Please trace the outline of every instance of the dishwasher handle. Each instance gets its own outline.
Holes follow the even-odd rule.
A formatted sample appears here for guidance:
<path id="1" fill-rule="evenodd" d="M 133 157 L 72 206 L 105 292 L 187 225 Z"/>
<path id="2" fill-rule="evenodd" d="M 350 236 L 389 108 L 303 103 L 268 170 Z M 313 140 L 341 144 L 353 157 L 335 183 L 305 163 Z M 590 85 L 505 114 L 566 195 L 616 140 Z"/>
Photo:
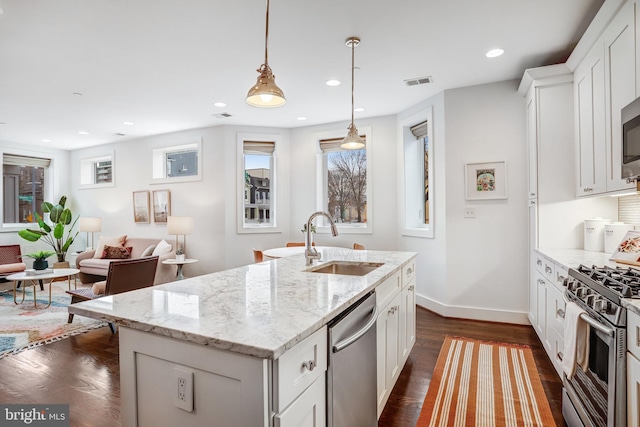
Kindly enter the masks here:
<path id="1" fill-rule="evenodd" d="M 332 349 L 333 353 L 336 353 L 344 349 L 355 342 L 368 332 L 369 329 L 374 326 L 377 320 L 377 308 L 378 307 L 374 306 L 371 312 L 370 318 L 365 326 L 351 336 L 342 340 L 334 345 Z"/>

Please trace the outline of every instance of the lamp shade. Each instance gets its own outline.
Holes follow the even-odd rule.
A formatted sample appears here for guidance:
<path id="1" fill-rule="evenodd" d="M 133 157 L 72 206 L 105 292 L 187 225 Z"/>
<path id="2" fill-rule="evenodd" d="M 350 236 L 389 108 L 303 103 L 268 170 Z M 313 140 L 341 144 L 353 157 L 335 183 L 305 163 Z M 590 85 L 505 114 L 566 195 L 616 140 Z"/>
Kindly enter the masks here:
<path id="1" fill-rule="evenodd" d="M 101 218 L 97 217 L 80 217 L 79 220 L 79 232 L 100 232 L 102 227 L 102 222 Z"/>
<path id="2" fill-rule="evenodd" d="M 193 230 L 193 226 L 194 222 L 192 217 L 180 216 L 169 216 L 167 219 L 167 233 L 170 235 L 187 235 L 192 234 Z"/>

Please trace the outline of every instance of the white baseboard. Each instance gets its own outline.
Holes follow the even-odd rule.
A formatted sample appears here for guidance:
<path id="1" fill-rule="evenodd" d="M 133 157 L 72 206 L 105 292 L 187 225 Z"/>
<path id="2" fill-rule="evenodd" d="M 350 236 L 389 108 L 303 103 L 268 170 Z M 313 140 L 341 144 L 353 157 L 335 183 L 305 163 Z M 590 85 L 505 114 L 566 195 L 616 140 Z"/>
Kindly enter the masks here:
<path id="1" fill-rule="evenodd" d="M 478 320 L 505 323 L 528 325 L 531 324 L 528 318 L 528 314 L 524 312 L 500 310 L 488 309 L 475 307 L 455 306 L 447 305 L 424 296 L 417 294 L 416 299 L 417 304 L 444 317 Z"/>

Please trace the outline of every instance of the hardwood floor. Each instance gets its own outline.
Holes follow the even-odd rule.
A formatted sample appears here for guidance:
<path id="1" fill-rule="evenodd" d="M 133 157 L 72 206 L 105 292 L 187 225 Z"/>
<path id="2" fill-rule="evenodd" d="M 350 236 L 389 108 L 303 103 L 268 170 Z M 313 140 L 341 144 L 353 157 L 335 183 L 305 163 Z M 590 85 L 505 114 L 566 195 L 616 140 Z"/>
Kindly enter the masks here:
<path id="1" fill-rule="evenodd" d="M 44 346 L 0 359 L 0 403 L 36 403 L 41 404 L 70 403 L 71 426 L 113 427 L 120 425 L 120 398 L 118 352 L 118 336 L 111 334 L 108 326 Z M 558 427 L 565 426 L 561 413 L 561 383 L 532 327 L 443 318 L 418 306 L 417 313 L 417 342 L 380 418 L 378 426 L 389 427 L 414 426 L 418 418 L 434 367 L 445 335 L 456 335 L 480 339 L 527 344 L 532 347 L 540 376 Z"/>

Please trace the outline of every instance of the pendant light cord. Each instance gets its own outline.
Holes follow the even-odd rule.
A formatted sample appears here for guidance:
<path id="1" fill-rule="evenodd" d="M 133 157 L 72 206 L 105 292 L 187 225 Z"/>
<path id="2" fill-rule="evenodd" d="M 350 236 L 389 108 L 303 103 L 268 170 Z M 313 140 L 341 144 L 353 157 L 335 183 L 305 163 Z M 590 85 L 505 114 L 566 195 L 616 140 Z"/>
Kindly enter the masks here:
<path id="1" fill-rule="evenodd" d="M 268 69 L 268 43 L 269 23 L 269 10 L 270 0 L 266 0 L 266 14 L 265 45 L 265 64 Z"/>
<path id="2" fill-rule="evenodd" d="M 352 121 L 352 127 L 354 124 L 354 67 L 354 59 L 355 41 L 351 41 L 352 55 L 352 64 L 351 75 L 352 79 L 351 92 L 351 103 L 352 107 L 351 111 Z"/>

